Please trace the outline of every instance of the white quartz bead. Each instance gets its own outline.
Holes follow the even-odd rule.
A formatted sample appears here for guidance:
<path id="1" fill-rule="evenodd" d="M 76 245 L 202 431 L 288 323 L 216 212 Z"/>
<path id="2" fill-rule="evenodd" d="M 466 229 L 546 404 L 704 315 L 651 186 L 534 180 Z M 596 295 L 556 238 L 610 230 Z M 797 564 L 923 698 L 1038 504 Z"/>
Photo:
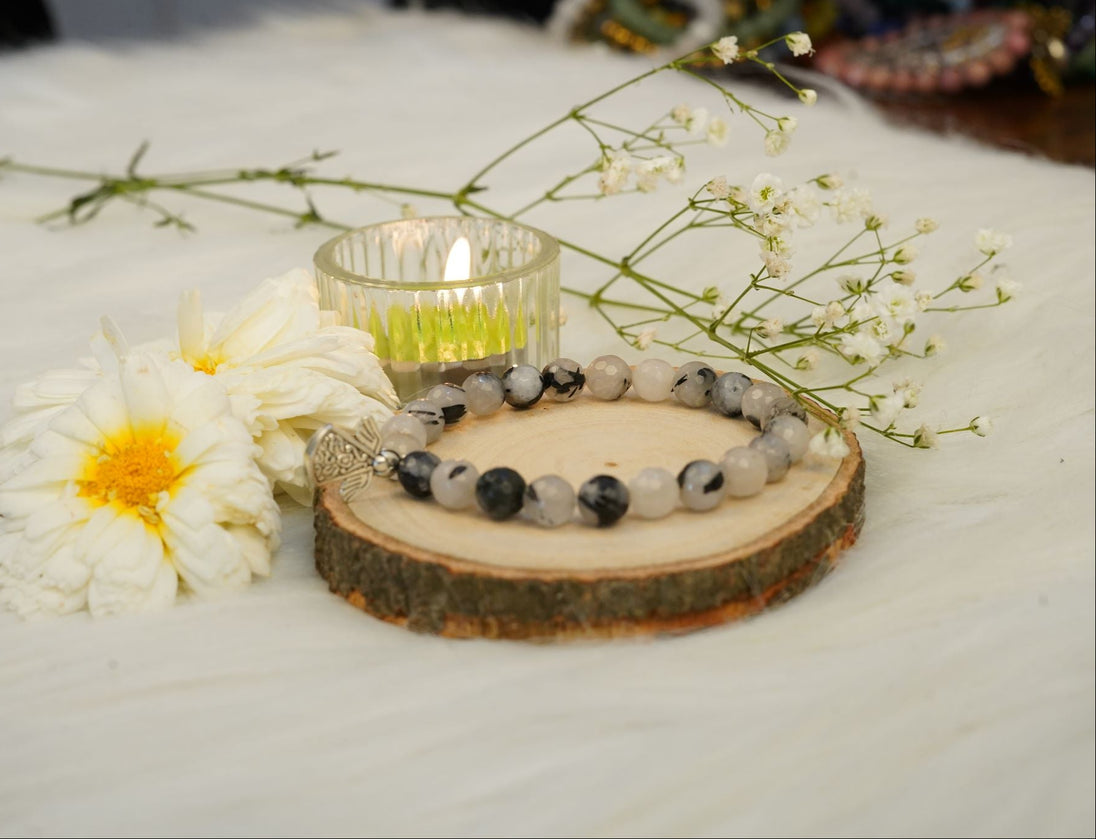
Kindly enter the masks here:
<path id="1" fill-rule="evenodd" d="M 765 458 L 768 471 L 767 481 L 771 483 L 781 480 L 787 474 L 792 462 L 789 447 L 782 438 L 765 433 L 755 438 L 750 442 L 749 447 L 762 453 Z"/>
<path id="2" fill-rule="evenodd" d="M 711 391 L 717 377 L 715 371 L 707 363 L 700 361 L 690 361 L 678 368 L 676 377 L 673 386 L 673 392 L 678 401 L 689 407 L 698 408 L 708 405 L 711 400 Z"/>
<path id="3" fill-rule="evenodd" d="M 407 414 L 396 414 L 387 420 L 380 429 L 382 447 L 394 448 L 388 444 L 390 439 L 400 437 L 410 438 L 416 442 L 415 449 L 425 449 L 427 444 L 427 430 L 421 421 L 415 417 Z"/>
<path id="4" fill-rule="evenodd" d="M 426 436 L 427 445 L 435 442 L 440 438 L 444 430 L 445 421 L 443 412 L 436 404 L 424 399 L 417 399 L 410 402 L 403 408 L 402 413 L 414 417 L 421 422 L 426 431 Z"/>
<path id="5" fill-rule="evenodd" d="M 505 390 L 500 378 L 488 371 L 473 373 L 466 378 L 463 384 L 468 410 L 478 416 L 488 415 L 499 409 L 505 400 Z"/>
<path id="6" fill-rule="evenodd" d="M 741 415 L 741 405 L 743 393 L 753 385 L 750 378 L 741 373 L 735 372 L 729 372 L 720 376 L 713 385 L 711 392 L 711 400 L 714 407 L 726 416 L 736 417 Z"/>
<path id="7" fill-rule="evenodd" d="M 396 452 L 401 458 L 413 451 L 425 450 L 425 443 L 421 441 L 420 437 L 403 434 L 391 434 L 383 439 L 382 444 L 382 448 Z"/>
<path id="8" fill-rule="evenodd" d="M 609 401 L 621 398 L 631 385 L 631 370 L 627 363 L 619 357 L 614 355 L 606 355 L 596 358 L 586 369 L 586 388 L 597 398 Z"/>
<path id="9" fill-rule="evenodd" d="M 528 484 L 525 490 L 522 511 L 522 516 L 543 527 L 553 528 L 561 526 L 571 521 L 575 507 L 576 495 L 571 484 L 558 475 L 545 475 Z"/>
<path id="10" fill-rule="evenodd" d="M 757 382 L 750 387 L 742 394 L 741 403 L 741 414 L 756 427 L 760 429 L 762 415 L 767 407 L 775 400 L 786 396 L 784 389 L 777 385 L 769 382 Z"/>
<path id="11" fill-rule="evenodd" d="M 765 433 L 774 435 L 784 440 L 788 447 L 792 463 L 798 463 L 804 456 L 808 449 L 810 437 L 807 425 L 800 419 L 787 413 L 773 417 L 768 423 Z"/>
<path id="12" fill-rule="evenodd" d="M 738 498 L 753 496 L 761 492 L 767 482 L 768 469 L 765 457 L 761 452 L 746 446 L 730 448 L 724 455 L 720 465 L 724 473 L 727 495 Z"/>
<path id="13" fill-rule="evenodd" d="M 678 501 L 679 491 L 676 477 L 668 470 L 655 467 L 644 468 L 628 482 L 631 512 L 645 519 L 656 519 L 664 517 L 674 510 Z"/>
<path id="14" fill-rule="evenodd" d="M 657 402 L 666 400 L 670 396 L 675 378 L 675 371 L 672 365 L 662 359 L 648 358 L 636 366 L 634 373 L 633 388 L 638 396 L 646 402 Z"/>
<path id="15" fill-rule="evenodd" d="M 451 384 L 446 383 L 436 385 L 427 392 L 426 399 L 434 403 L 442 410 L 447 426 L 457 423 L 465 414 L 467 410 L 467 399 L 466 394 L 462 388 Z"/>
<path id="16" fill-rule="evenodd" d="M 678 477 L 679 495 L 683 505 L 693 510 L 702 511 L 710 510 L 719 505 L 725 496 L 724 476 L 721 467 L 707 460 L 697 460 L 691 462 L 684 467 Z"/>
<path id="17" fill-rule="evenodd" d="M 475 467 L 469 462 L 461 460 L 447 460 L 440 463 L 430 475 L 430 491 L 435 500 L 445 508 L 455 510 L 469 508 L 475 501 L 475 489 L 479 474 Z"/>

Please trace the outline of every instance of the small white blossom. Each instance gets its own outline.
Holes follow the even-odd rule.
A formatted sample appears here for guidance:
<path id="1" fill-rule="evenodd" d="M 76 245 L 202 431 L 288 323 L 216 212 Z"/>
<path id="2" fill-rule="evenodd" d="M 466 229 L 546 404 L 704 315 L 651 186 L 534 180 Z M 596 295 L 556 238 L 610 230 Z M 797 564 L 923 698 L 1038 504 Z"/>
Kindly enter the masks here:
<path id="1" fill-rule="evenodd" d="M 915 246 L 908 244 L 902 246 L 896 250 L 892 257 L 893 262 L 900 264 L 907 264 L 915 260 L 918 255 L 918 251 Z"/>
<path id="2" fill-rule="evenodd" d="M 849 454 L 849 448 L 840 430 L 829 426 L 823 431 L 818 433 L 811 438 L 808 449 L 815 455 L 840 459 Z"/>
<path id="3" fill-rule="evenodd" d="M 718 176 L 707 183 L 705 188 L 712 196 L 718 199 L 727 199 L 730 195 L 730 188 L 725 176 Z"/>
<path id="4" fill-rule="evenodd" d="M 871 304 L 865 300 L 859 300 L 852 308 L 849 312 L 850 319 L 850 323 L 855 324 L 874 320 L 876 316 L 875 310 Z"/>
<path id="5" fill-rule="evenodd" d="M 926 342 L 924 350 L 925 356 L 930 357 L 945 351 L 948 348 L 945 340 L 941 335 L 932 335 Z"/>
<path id="6" fill-rule="evenodd" d="M 898 323 L 904 325 L 913 321 L 918 310 L 917 304 L 913 292 L 907 287 L 897 283 L 887 283 L 877 287 L 871 297 L 873 307 L 880 317 L 892 319 Z"/>
<path id="7" fill-rule="evenodd" d="M 685 125 L 691 117 L 692 111 L 691 107 L 687 104 L 682 103 L 674 107 L 670 113 L 671 118 L 676 124 Z"/>
<path id="8" fill-rule="evenodd" d="M 635 346 L 642 351 L 648 349 L 657 335 L 657 329 L 653 328 L 649 328 L 640 332 L 636 337 L 635 342 Z"/>
<path id="9" fill-rule="evenodd" d="M 979 273 L 976 272 L 962 277 L 957 281 L 957 287 L 961 292 L 968 293 L 980 289 L 984 283 L 984 277 Z"/>
<path id="10" fill-rule="evenodd" d="M 773 130 L 767 132 L 764 138 L 764 147 L 767 155 L 773 157 L 778 156 L 786 150 L 790 141 L 790 137 L 788 133 L 777 130 Z"/>
<path id="11" fill-rule="evenodd" d="M 841 188 L 843 184 L 842 178 L 838 175 L 834 173 L 827 173 L 817 178 L 816 181 L 821 188 L 829 190 L 835 190 Z"/>
<path id="12" fill-rule="evenodd" d="M 892 388 L 895 393 L 902 397 L 904 408 L 913 408 L 918 405 L 923 385 L 907 377 L 903 379 L 897 380 L 892 383 Z"/>
<path id="13" fill-rule="evenodd" d="M 924 424 L 915 430 L 913 437 L 913 443 L 915 447 L 920 448 L 929 449 L 936 448 L 938 444 L 937 431 Z"/>
<path id="14" fill-rule="evenodd" d="M 791 268 L 790 262 L 782 255 L 778 252 L 763 249 L 762 254 L 764 263 L 770 275 L 775 278 L 782 279 L 786 277 L 790 272 Z"/>
<path id="15" fill-rule="evenodd" d="M 996 295 L 999 302 L 1003 303 L 1012 299 L 1021 288 L 1021 284 L 1006 277 L 1002 277 L 996 280 Z"/>
<path id="16" fill-rule="evenodd" d="M 736 36 L 725 36 L 715 43 L 712 47 L 713 52 L 724 64 L 728 64 L 738 59 L 739 55 L 739 51 L 738 40 Z"/>
<path id="17" fill-rule="evenodd" d="M 789 215 L 795 218 L 799 227 L 804 228 L 812 226 L 817 222 L 821 211 L 821 200 L 816 190 L 808 185 L 798 185 L 786 194 L 786 210 Z"/>
<path id="18" fill-rule="evenodd" d="M 938 225 L 937 221 L 929 217 L 925 217 L 917 220 L 915 224 L 915 229 L 922 234 L 930 234 L 938 229 Z"/>
<path id="19" fill-rule="evenodd" d="M 813 370 L 817 365 L 819 358 L 819 353 L 817 349 L 813 348 L 806 348 L 797 358 L 795 364 L 795 368 L 801 370 Z"/>
<path id="20" fill-rule="evenodd" d="M 835 193 L 831 205 L 836 221 L 842 223 L 868 217 L 872 212 L 872 202 L 870 194 L 865 188 L 840 188 Z"/>
<path id="21" fill-rule="evenodd" d="M 760 173 L 755 178 L 746 197 L 746 203 L 755 214 L 762 214 L 771 212 L 778 201 L 782 199 L 784 195 L 783 183 L 781 179 L 769 173 Z"/>
<path id="22" fill-rule="evenodd" d="M 619 193 L 625 186 L 632 171 L 632 162 L 626 154 L 621 152 L 613 152 L 603 157 L 601 163 L 601 172 L 598 184 L 599 191 L 604 195 L 611 195 Z"/>
<path id="23" fill-rule="evenodd" d="M 814 52 L 809 35 L 803 32 L 794 32 L 785 36 L 786 43 L 794 56 L 802 56 L 812 54 Z"/>
<path id="24" fill-rule="evenodd" d="M 898 415 L 905 406 L 902 397 L 894 394 L 882 397 L 872 397 L 869 402 L 870 413 L 874 421 L 884 430 L 891 428 L 894 424 Z"/>
<path id="25" fill-rule="evenodd" d="M 656 190 L 660 175 L 658 165 L 655 160 L 643 160 L 635 168 L 635 181 L 637 189 L 642 192 L 646 193 Z"/>
<path id="26" fill-rule="evenodd" d="M 767 339 L 771 340 L 779 335 L 783 330 L 783 321 L 779 318 L 771 318 L 763 321 L 758 328 L 762 335 Z"/>
<path id="27" fill-rule="evenodd" d="M 883 356 L 884 350 L 877 340 L 867 333 L 861 332 L 855 332 L 844 336 L 839 348 L 840 352 L 853 363 L 864 362 L 873 363 Z"/>
<path id="28" fill-rule="evenodd" d="M 808 106 L 812 106 L 816 104 L 818 97 L 817 92 L 813 89 L 805 88 L 798 91 L 798 97 L 803 104 Z"/>
<path id="29" fill-rule="evenodd" d="M 984 437 L 988 436 L 993 431 L 993 422 L 991 418 L 986 416 L 978 416 L 971 420 L 970 427 L 972 432 L 979 436 Z"/>
<path id="30" fill-rule="evenodd" d="M 728 127 L 726 121 L 721 118 L 716 117 L 711 119 L 707 127 L 706 132 L 707 142 L 711 145 L 720 147 L 726 145 L 728 134 Z"/>
<path id="31" fill-rule="evenodd" d="M 907 286 L 912 285 L 916 280 L 916 272 L 910 269 L 898 269 L 892 272 L 891 277 L 894 282 Z"/>
<path id="32" fill-rule="evenodd" d="M 865 219 L 865 227 L 869 230 L 879 230 L 885 228 L 889 222 L 888 216 L 877 213 L 873 213 Z"/>
<path id="33" fill-rule="evenodd" d="M 990 229 L 980 229 L 976 235 L 976 245 L 979 251 L 988 256 L 993 256 L 1003 251 L 1012 246 L 1013 242 L 1012 236 Z"/>
<path id="34" fill-rule="evenodd" d="M 870 334 L 885 346 L 894 347 L 900 344 L 905 337 L 906 331 L 901 324 L 888 317 L 879 316 L 869 324 Z"/>
<path id="35" fill-rule="evenodd" d="M 851 294 L 863 294 L 868 288 L 867 283 L 863 278 L 853 275 L 842 275 L 837 278 L 837 283 L 841 289 Z"/>
<path id="36" fill-rule="evenodd" d="M 798 125 L 798 120 L 792 116 L 782 116 L 777 121 L 778 130 L 783 133 L 790 134 L 794 133 Z"/>
<path id="37" fill-rule="evenodd" d="M 816 306 L 812 311 L 811 320 L 817 327 L 827 329 L 832 329 L 839 320 L 844 317 L 846 313 L 843 305 L 838 301 L 834 300 L 829 302 L 824 306 Z"/>
<path id="38" fill-rule="evenodd" d="M 849 430 L 853 430 L 858 427 L 861 421 L 861 412 L 859 408 L 852 406 L 840 409 L 839 414 L 840 421 L 843 427 Z"/>
<path id="39" fill-rule="evenodd" d="M 708 113 L 707 109 L 701 107 L 692 110 L 688 117 L 683 123 L 684 127 L 688 133 L 695 135 L 702 133 L 705 129 L 708 121 Z"/>
<path id="40" fill-rule="evenodd" d="M 930 292 L 923 290 L 916 292 L 914 299 L 918 309 L 921 312 L 925 311 L 930 307 L 934 300 L 934 295 Z"/>

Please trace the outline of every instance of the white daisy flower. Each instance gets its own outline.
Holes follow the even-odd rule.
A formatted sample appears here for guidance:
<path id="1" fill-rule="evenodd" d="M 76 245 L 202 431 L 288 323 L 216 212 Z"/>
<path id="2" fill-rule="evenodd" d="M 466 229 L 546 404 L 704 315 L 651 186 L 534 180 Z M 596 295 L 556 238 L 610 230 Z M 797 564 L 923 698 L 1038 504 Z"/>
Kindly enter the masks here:
<path id="1" fill-rule="evenodd" d="M 254 462 L 255 447 L 248 429 L 233 415 L 226 391 L 215 379 L 195 372 L 185 364 L 134 352 L 55 417 L 30 446 L 32 462 L 0 485 L 0 603 L 22 614 L 70 612 L 86 608 L 96 615 L 152 610 L 172 604 L 180 585 L 202 596 L 247 585 L 254 575 L 268 575 L 271 551 L 278 547 L 279 513 L 268 481 Z"/>

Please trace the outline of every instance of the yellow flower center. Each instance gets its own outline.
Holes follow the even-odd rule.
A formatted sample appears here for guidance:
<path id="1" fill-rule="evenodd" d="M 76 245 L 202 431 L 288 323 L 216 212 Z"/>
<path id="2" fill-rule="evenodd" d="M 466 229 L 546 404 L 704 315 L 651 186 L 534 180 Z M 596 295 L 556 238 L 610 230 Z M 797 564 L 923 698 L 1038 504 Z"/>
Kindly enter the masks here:
<path id="1" fill-rule="evenodd" d="M 78 481 L 80 496 L 96 500 L 104 504 L 116 502 L 128 508 L 145 508 L 151 511 L 155 508 L 158 495 L 171 487 L 177 477 L 177 469 L 172 455 L 173 443 L 158 435 L 137 436 L 133 439 L 114 448 L 113 452 L 91 460 L 85 471 L 83 479 Z"/>
<path id="2" fill-rule="evenodd" d="M 200 358 L 192 359 L 190 362 L 193 369 L 198 372 L 204 373 L 208 375 L 215 375 L 220 362 L 207 355 Z"/>

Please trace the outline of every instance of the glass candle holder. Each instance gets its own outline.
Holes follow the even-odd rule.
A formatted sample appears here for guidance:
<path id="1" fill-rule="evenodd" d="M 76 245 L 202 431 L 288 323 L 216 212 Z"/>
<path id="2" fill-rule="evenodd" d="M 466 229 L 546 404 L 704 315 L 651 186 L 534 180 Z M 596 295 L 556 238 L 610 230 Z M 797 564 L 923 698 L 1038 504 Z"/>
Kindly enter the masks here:
<path id="1" fill-rule="evenodd" d="M 403 402 L 438 382 L 461 384 L 470 373 L 487 369 L 500 374 L 514 364 L 543 365 L 558 355 L 559 305 L 559 246 L 555 239 L 539 230 L 509 221 L 467 217 L 434 217 L 392 221 L 350 231 L 321 245 L 314 257 L 321 307 L 339 312 L 343 323 L 368 331 L 375 337 L 375 351 Z M 471 252 L 465 257 L 460 240 L 467 240 Z"/>

